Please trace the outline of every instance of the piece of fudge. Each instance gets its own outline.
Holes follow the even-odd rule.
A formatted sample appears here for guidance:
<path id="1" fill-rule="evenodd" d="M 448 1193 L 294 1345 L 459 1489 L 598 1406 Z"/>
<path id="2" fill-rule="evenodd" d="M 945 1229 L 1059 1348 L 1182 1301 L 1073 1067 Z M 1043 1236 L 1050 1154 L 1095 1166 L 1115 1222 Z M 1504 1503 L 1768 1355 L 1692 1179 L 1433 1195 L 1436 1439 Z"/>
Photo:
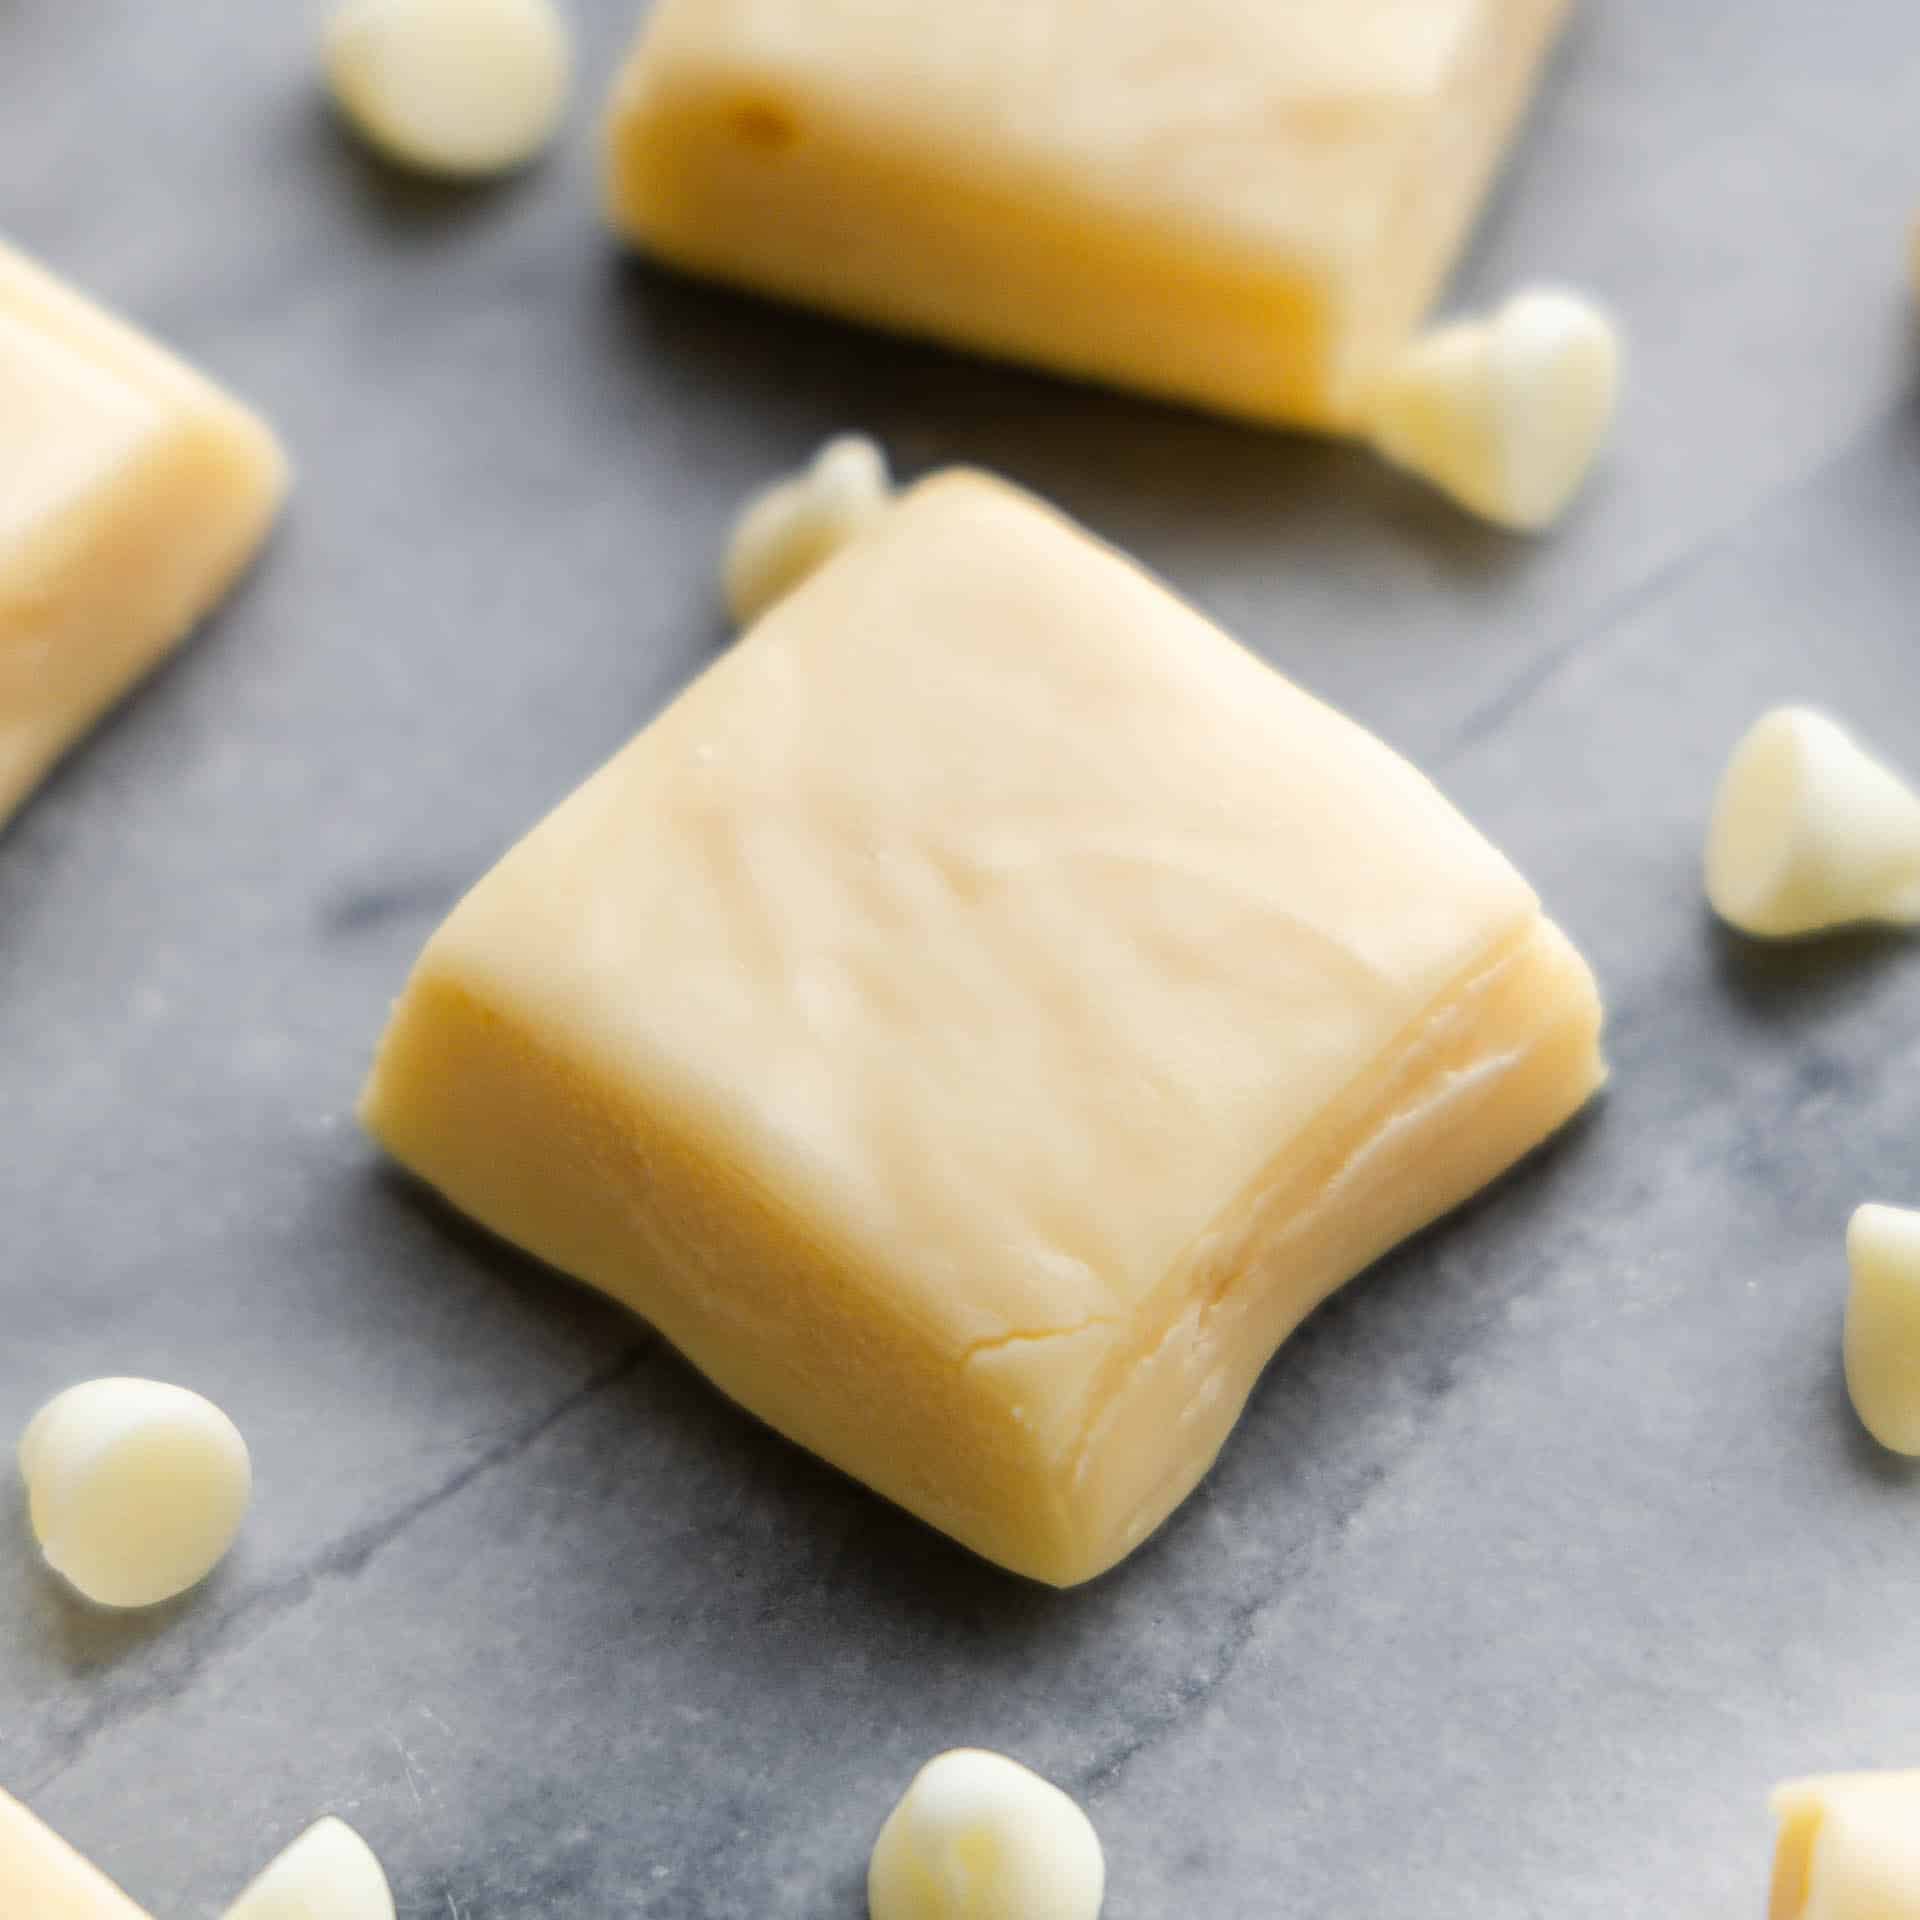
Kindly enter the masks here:
<path id="1" fill-rule="evenodd" d="M 1349 432 L 1360 427 L 1368 388 L 1442 286 L 1528 97 L 1567 0 L 968 0 L 657 0 L 616 89 L 609 122 L 609 207 L 617 230 L 673 264 L 865 320 L 1260 420 Z"/>
<path id="2" fill-rule="evenodd" d="M 287 465 L 271 433 L 259 420 L 185 364 L 0 242 L 0 823 L 12 813 L 62 753 L 217 602 L 263 540 L 287 487 Z"/>
<path id="3" fill-rule="evenodd" d="M 1058 1585 L 1095 1576 L 1145 1538 L 1205 1474 L 1267 1359 L 1312 1306 L 1400 1239 L 1479 1189 L 1576 1110 L 1603 1078 L 1593 980 L 1516 872 L 1404 760 L 1233 643 L 1129 562 L 1012 487 L 960 472 L 924 482 L 786 600 L 484 878 L 431 940 L 398 1004 L 364 1096 L 364 1121 L 397 1158 L 486 1225 L 642 1311 L 721 1387 L 768 1422 L 995 1561 Z"/>
<path id="4" fill-rule="evenodd" d="M 1777 1789 L 1771 1800 L 1779 1824 L 1768 1920 L 1920 1920 L 1920 1771 L 1823 1775 L 1790 1782 Z"/>
<path id="5" fill-rule="evenodd" d="M 12 1797 L 0 1789 L 0 1915 L 6 1920 L 147 1920 L 147 1916 L 109 1880 Z"/>

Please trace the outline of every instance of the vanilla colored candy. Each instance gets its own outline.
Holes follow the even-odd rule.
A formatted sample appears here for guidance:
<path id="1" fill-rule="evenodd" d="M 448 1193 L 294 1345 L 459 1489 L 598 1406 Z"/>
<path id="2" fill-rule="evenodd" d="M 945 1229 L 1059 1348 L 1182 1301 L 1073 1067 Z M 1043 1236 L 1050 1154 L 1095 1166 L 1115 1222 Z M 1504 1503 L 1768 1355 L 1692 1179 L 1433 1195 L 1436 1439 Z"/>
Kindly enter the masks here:
<path id="1" fill-rule="evenodd" d="M 82 1383 L 52 1398 L 29 1423 L 18 1448 L 32 1527 L 47 1563 L 85 1597 L 105 1606 L 130 1609 L 169 1600 L 204 1580 L 231 1547 L 251 1498 L 251 1464 L 244 1440 L 231 1420 L 209 1401 L 185 1388 L 145 1379 L 109 1377 Z"/>
<path id="2" fill-rule="evenodd" d="M 1763 716 L 1741 740 L 1720 780 L 1704 855 L 1706 890 L 1716 913 L 1741 931 L 1761 937 L 1791 937 L 1869 921 L 1901 926 L 1920 923 L 1920 794 L 1829 716 L 1806 707 L 1782 707 Z"/>
<path id="3" fill-rule="evenodd" d="M 1516 530 L 1537 532 L 1553 524 L 1570 505 L 1609 434 L 1617 403 L 1621 351 L 1616 330 L 1606 313 L 1586 298 L 1561 289 L 1541 288 L 1517 294 L 1487 319 L 1456 322 L 1416 341 L 1389 366 L 1372 403 L 1371 432 L 1376 449 L 1483 517 Z"/>
<path id="4" fill-rule="evenodd" d="M 1530 95 L 1565 0 L 818 0 L 656 0 L 615 92 L 609 123 L 609 209 L 620 233 L 677 265 L 875 323 L 1264 420 L 1358 432 L 1368 391 L 1441 287 Z"/>
<path id="5" fill-rule="evenodd" d="M 1920 1920 L 1920 1771 L 1835 1775 L 1792 1782 L 1774 1792 L 1772 1804 L 1780 1824 L 1768 1920 Z"/>
<path id="6" fill-rule="evenodd" d="M 371 1848 L 355 1830 L 337 1817 L 327 1816 L 289 1845 L 247 1888 L 227 1912 L 223 1920 L 395 1920 L 395 1906 L 386 1876 Z"/>
<path id="7" fill-rule="evenodd" d="M 1920 1457 L 1920 1211 L 1868 1203 L 1857 1209 L 1848 1225 L 1847 1246 L 1851 1280 L 1844 1335 L 1845 1372 L 1851 1399 L 1864 1425 L 1888 1450 Z"/>
<path id="8" fill-rule="evenodd" d="M 553 0 L 342 0 L 327 28 L 324 50 L 328 84 L 342 114 L 372 146 L 397 164 L 438 176 L 476 178 L 503 173 L 526 164 L 551 142 L 565 112 L 572 71 L 571 34 Z"/>
<path id="9" fill-rule="evenodd" d="M 216 604 L 260 545 L 287 489 L 286 460 L 260 420 L 170 354 L 0 241 L 0 823 L 14 810 L 67 748 Z"/>
<path id="10" fill-rule="evenodd" d="M 1104 1898 L 1105 1864 L 1098 1836 L 1084 1811 L 1060 1788 L 1006 1756 L 981 1750 L 959 1749 L 942 1754 L 922 1768 L 890 1815 L 874 1847 L 869 1866 L 869 1920 L 1097 1920 Z"/>
<path id="11" fill-rule="evenodd" d="M 86 1859 L 4 1791 L 0 1789 L 0 1915 L 7 1920 L 148 1920 L 148 1916 Z"/>
<path id="12" fill-rule="evenodd" d="M 743 627 L 828 560 L 883 512 L 891 500 L 891 484 L 884 454 L 874 442 L 860 435 L 841 435 L 827 442 L 800 473 L 778 482 L 748 502 L 735 527 L 728 549 L 724 581 L 729 610 Z"/>
<path id="13" fill-rule="evenodd" d="M 1059 1585 L 1089 1579 L 1144 1540 L 1205 1474 L 1272 1351 L 1320 1300 L 1399 1240 L 1478 1190 L 1578 1109 L 1602 1078 L 1593 980 L 1518 874 L 1409 764 L 1241 649 L 1128 561 L 1013 487 L 963 472 L 919 484 L 790 596 L 479 882 L 425 949 L 383 1039 L 361 1111 L 388 1150 L 481 1222 L 643 1312 L 725 1390 L 786 1433 L 994 1560 Z"/>

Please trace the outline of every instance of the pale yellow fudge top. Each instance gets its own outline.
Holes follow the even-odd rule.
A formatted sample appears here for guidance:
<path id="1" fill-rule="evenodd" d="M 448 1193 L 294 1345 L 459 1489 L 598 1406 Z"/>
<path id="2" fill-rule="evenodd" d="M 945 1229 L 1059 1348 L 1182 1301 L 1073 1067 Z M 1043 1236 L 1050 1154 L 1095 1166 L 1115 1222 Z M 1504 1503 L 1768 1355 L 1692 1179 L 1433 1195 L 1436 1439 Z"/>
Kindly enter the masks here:
<path id="1" fill-rule="evenodd" d="M 441 928 L 422 963 L 625 1083 L 681 1104 L 718 1153 L 886 1277 L 890 1307 L 958 1351 L 1119 1319 L 1142 1301 L 1260 1172 L 1469 969 L 1531 925 L 1537 902 L 1511 867 L 1405 761 L 1211 628 L 1138 569 L 1009 486 L 956 473 L 925 483 L 749 636 L 514 850 Z"/>
<path id="2" fill-rule="evenodd" d="M 969 0 L 963 5 L 904 5 L 888 0 L 664 0 L 649 24 L 649 76 L 689 89 L 757 81 L 820 112 L 897 135 L 903 146 L 972 167 L 983 157 L 1034 192 L 1086 196 L 1129 220 L 1163 220 L 1181 227 L 1198 247 L 1219 241 L 1338 266 L 1346 251 L 1371 248 L 1405 180 L 1411 141 L 1425 136 L 1483 35 L 1496 30 L 1505 0 L 1086 0 Z"/>
<path id="3" fill-rule="evenodd" d="M 0 308 L 0 423 L 4 423 L 7 457 L 0 465 L 0 573 L 10 552 L 84 504 L 157 440 L 171 422 L 149 398 L 54 337 L 26 325 Z"/>
<path id="4" fill-rule="evenodd" d="M 58 278 L 0 237 L 0 310 L 47 337 L 62 339 L 72 350 L 159 403 L 181 412 L 252 425 L 256 436 L 270 447 L 269 437 L 236 402 L 204 375 L 136 328 Z"/>

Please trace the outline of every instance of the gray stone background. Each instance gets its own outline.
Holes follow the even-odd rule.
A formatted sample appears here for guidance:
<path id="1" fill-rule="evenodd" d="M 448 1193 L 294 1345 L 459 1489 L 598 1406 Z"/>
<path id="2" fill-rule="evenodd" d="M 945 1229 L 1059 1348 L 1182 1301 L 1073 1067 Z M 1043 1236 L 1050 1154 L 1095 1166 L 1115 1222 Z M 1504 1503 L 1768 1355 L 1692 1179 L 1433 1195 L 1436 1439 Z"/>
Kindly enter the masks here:
<path id="1" fill-rule="evenodd" d="M 440 192 L 384 174 L 340 139 L 315 96 L 310 7 L 211 0 L 0 0 L 0 226 L 261 403 L 299 459 L 296 507 L 251 583 L 0 837 L 0 1433 L 73 1378 L 122 1369 L 185 1380 L 228 1406 L 254 1444 L 260 1494 L 240 1551 L 207 1590 L 148 1618 L 90 1617 L 36 1569 L 16 1500 L 0 1504 L 0 1775 L 164 1918 L 211 1914 L 280 1843 L 327 1808 L 355 1820 L 384 1854 L 406 1915 L 853 1920 L 870 1835 L 915 1764 L 956 1741 L 1008 1748 L 1086 1797 L 1110 1849 L 1112 1917 L 1756 1915 L 1764 1893 L 1769 1783 L 1801 1769 L 1920 1763 L 1920 1483 L 1855 1431 L 1838 1372 L 1844 1218 L 1858 1199 L 1920 1200 L 1920 953 L 1892 938 L 1766 952 L 1715 932 L 1696 880 L 1704 813 L 1725 749 L 1764 702 L 1813 696 L 1920 765 L 1920 452 L 1904 228 L 1920 199 L 1920 24 L 1910 0 L 1588 0 L 1455 291 L 1463 301 L 1559 276 L 1615 302 L 1632 337 L 1631 398 L 1605 479 L 1557 537 L 1526 545 L 1478 528 L 1355 452 L 1225 426 L 791 314 L 621 262 L 597 225 L 592 128 L 631 0 L 574 0 L 586 83 L 564 148 L 502 191 Z M 878 432 L 908 471 L 960 458 L 1007 470 L 1136 552 L 1243 637 L 1428 767 L 1534 880 L 1604 979 L 1617 1081 L 1601 1109 L 1501 1188 L 1351 1288 L 1283 1353 L 1203 1494 L 1120 1573 L 1062 1596 L 991 1571 L 753 1426 L 627 1318 L 465 1229 L 380 1170 L 349 1110 L 386 1003 L 436 917 L 503 846 L 639 725 L 723 642 L 713 570 L 741 493 L 848 425 Z"/>

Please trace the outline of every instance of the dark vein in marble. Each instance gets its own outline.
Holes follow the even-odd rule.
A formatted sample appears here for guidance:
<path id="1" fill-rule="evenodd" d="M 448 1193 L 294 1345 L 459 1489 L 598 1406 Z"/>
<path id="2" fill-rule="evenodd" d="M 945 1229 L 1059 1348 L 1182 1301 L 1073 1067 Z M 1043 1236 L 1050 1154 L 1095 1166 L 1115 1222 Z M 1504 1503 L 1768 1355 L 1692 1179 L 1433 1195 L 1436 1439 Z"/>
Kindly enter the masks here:
<path id="1" fill-rule="evenodd" d="M 318 930 L 324 935 L 348 937 L 372 930 L 393 919 L 436 918 L 443 915 L 462 890 L 463 881 L 437 874 L 385 883 L 361 884 L 341 890 L 322 904 L 316 916 Z"/>
<path id="2" fill-rule="evenodd" d="M 1572 662 L 1626 627 L 1637 612 L 1662 598 L 1672 586 L 1709 562 L 1723 540 L 1734 536 L 1750 519 L 1762 516 L 1773 503 L 1771 497 L 1656 566 L 1651 572 L 1600 604 L 1593 621 L 1581 625 L 1568 637 L 1527 664 L 1505 686 L 1467 714 L 1438 763 L 1443 767 L 1453 765 L 1473 748 L 1501 731 L 1508 721 L 1529 706 Z"/>
<path id="3" fill-rule="evenodd" d="M 1903 397 L 1898 405 L 1865 422 L 1845 438 L 1652 569 L 1600 604 L 1593 618 L 1519 671 L 1508 683 L 1467 715 L 1436 763 L 1440 768 L 1450 767 L 1474 747 L 1501 731 L 1514 716 L 1528 707 L 1577 658 L 1624 629 L 1641 609 L 1662 599 L 1674 585 L 1709 563 L 1725 545 L 1816 486 L 1864 447 L 1895 428 L 1910 403 Z"/>
<path id="4" fill-rule="evenodd" d="M 149 1708 L 183 1695 L 218 1651 L 244 1648 L 305 1604 L 321 1586 L 355 1579 L 382 1553 L 421 1520 L 453 1500 L 481 1477 L 512 1463 L 590 1401 L 632 1377 L 661 1343 L 649 1333 L 634 1341 L 555 1404 L 478 1452 L 442 1480 L 390 1513 L 343 1536 L 305 1564 L 275 1580 L 244 1593 L 231 1607 L 195 1620 L 162 1649 L 151 1670 L 118 1687 L 108 1689 L 60 1736 L 55 1756 L 17 1790 L 31 1800 L 79 1763 L 102 1734 Z"/>
<path id="5" fill-rule="evenodd" d="M 1117 1783 L 1133 1760 L 1174 1734 L 1215 1695 L 1231 1675 L 1250 1644 L 1263 1615 L 1284 1591 L 1278 1586 L 1236 1607 L 1228 1616 L 1214 1660 L 1206 1672 L 1179 1685 L 1165 1705 L 1147 1717 L 1075 1776 L 1070 1786 L 1076 1797 L 1091 1797 Z"/>
<path id="6" fill-rule="evenodd" d="M 1173 1688 L 1164 1705 L 1146 1716 L 1074 1776 L 1071 1786 L 1077 1797 L 1090 1797 L 1116 1784 L 1136 1759 L 1175 1735 L 1214 1698 L 1236 1670 L 1269 1612 L 1292 1592 L 1292 1573 L 1324 1539 L 1343 1535 L 1401 1464 L 1416 1452 L 1417 1442 L 1411 1437 L 1391 1457 L 1370 1464 L 1331 1515 L 1328 1527 L 1316 1527 L 1277 1567 L 1271 1584 L 1228 1612 L 1209 1667 Z M 1450 1367 L 1432 1389 L 1430 1399 L 1444 1399 L 1458 1383 L 1458 1370 Z"/>

